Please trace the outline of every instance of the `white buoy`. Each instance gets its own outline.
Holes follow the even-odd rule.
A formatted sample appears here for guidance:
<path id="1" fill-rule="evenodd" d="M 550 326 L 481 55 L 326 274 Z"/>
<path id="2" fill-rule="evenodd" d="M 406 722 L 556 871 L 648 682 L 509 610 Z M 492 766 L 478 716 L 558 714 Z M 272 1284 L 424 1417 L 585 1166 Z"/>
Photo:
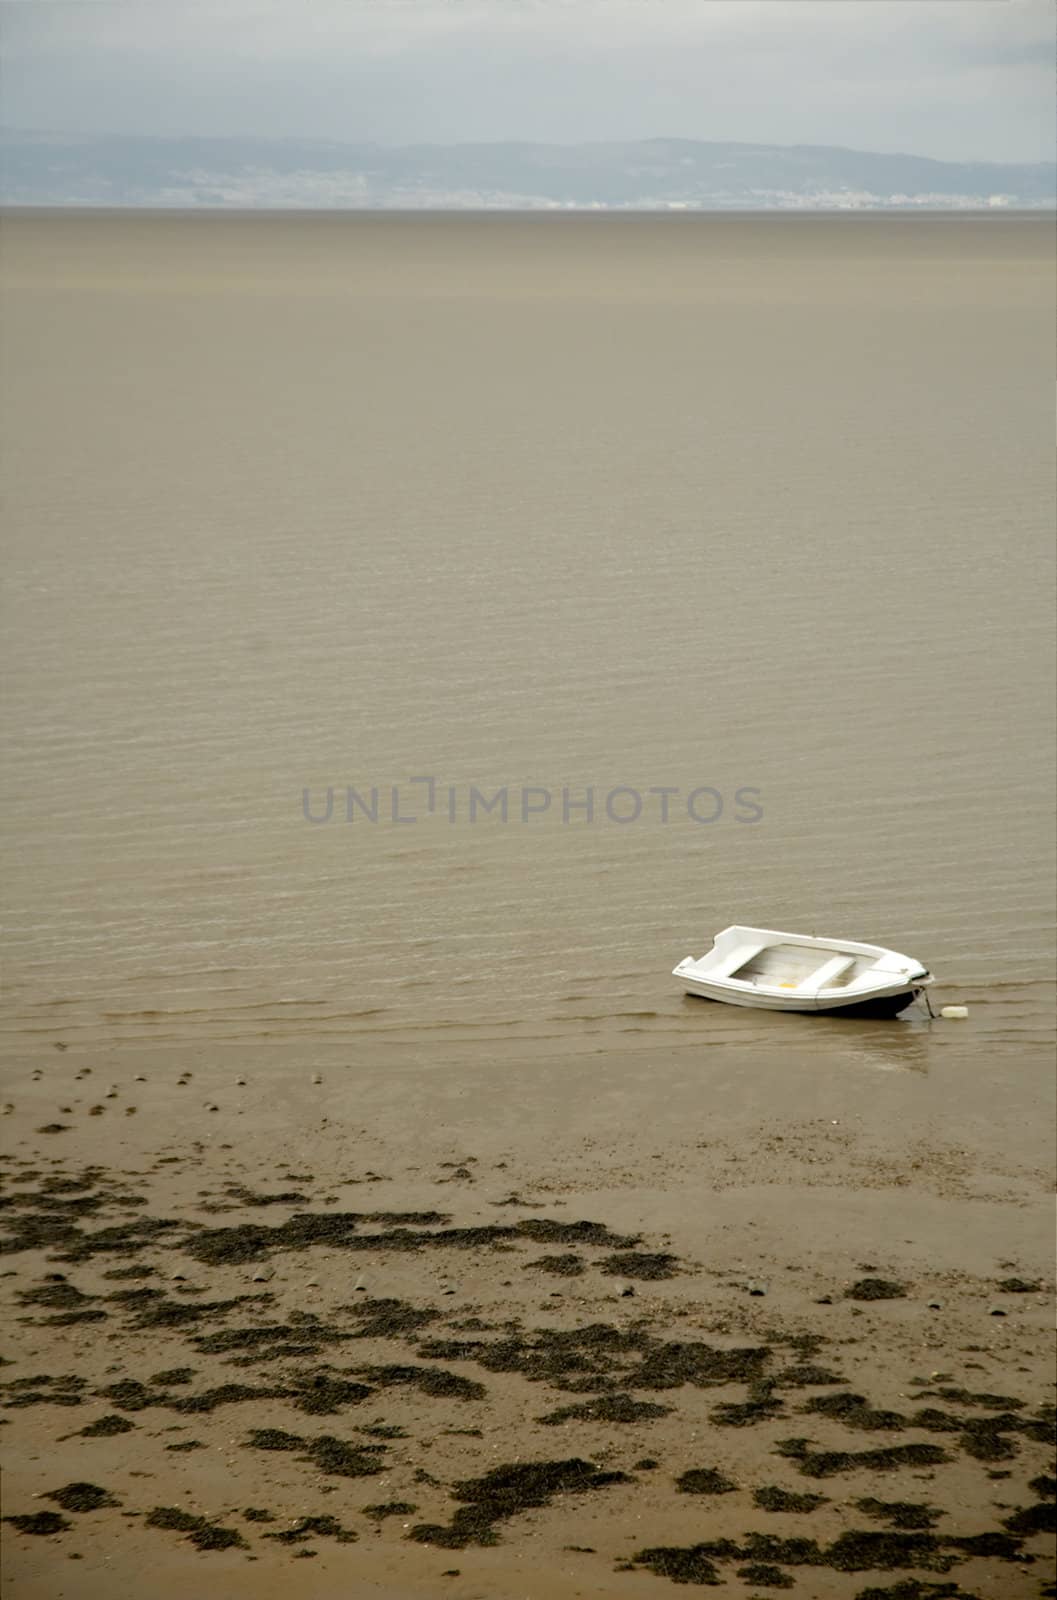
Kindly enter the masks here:
<path id="1" fill-rule="evenodd" d="M 948 1005 L 941 1008 L 940 1016 L 946 1019 L 961 1019 L 968 1017 L 968 1007 L 963 1005 Z"/>

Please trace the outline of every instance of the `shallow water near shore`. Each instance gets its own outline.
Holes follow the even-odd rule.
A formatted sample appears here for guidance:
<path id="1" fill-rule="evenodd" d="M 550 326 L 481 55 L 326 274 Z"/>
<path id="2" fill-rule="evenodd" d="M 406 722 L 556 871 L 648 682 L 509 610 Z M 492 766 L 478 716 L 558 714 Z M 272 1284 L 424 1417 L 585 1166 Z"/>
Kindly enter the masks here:
<path id="1" fill-rule="evenodd" d="M 1052 1040 L 1053 864 L 1049 824 L 1054 752 L 1049 680 L 1054 500 L 1049 437 L 1052 238 L 1043 218 L 19 216 L 5 222 L 7 498 L 7 1044 L 18 1051 L 325 1040 L 459 1061 L 465 1053 L 732 1043 L 748 1050 L 933 1054 L 949 1037 L 909 1022 L 859 1033 L 687 1004 L 668 973 L 733 920 L 868 940 L 910 952 L 937 972 L 940 998 L 972 1006 L 956 1048 L 981 1069 L 1007 1071 Z M 471 788 L 508 806 L 470 818 Z"/>

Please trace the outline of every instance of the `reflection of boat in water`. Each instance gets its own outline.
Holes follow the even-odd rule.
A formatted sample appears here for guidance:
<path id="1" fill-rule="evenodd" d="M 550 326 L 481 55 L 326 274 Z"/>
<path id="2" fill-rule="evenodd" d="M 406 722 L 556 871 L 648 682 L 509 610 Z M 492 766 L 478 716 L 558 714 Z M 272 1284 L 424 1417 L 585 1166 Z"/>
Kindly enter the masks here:
<path id="1" fill-rule="evenodd" d="M 672 972 L 690 994 L 735 1005 L 761 1009 L 868 1017 L 893 1017 L 908 1007 L 933 980 L 927 969 L 914 959 L 882 947 L 735 925 L 716 934 L 711 951 L 701 958 L 686 957 Z"/>

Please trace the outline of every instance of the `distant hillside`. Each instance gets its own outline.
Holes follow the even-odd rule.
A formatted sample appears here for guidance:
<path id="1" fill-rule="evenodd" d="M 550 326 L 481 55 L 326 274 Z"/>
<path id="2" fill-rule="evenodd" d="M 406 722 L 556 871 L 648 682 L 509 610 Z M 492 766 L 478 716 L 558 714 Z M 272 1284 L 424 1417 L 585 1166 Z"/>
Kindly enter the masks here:
<path id="1" fill-rule="evenodd" d="M 822 146 L 789 147 L 667 139 L 574 145 L 513 143 L 388 147 L 303 140 L 85 137 L 13 131 L 5 136 L 0 164 L 0 203 L 10 205 L 162 207 L 450 209 L 957 209 L 986 207 L 1047 208 L 1057 204 L 1057 164 L 956 163 Z"/>

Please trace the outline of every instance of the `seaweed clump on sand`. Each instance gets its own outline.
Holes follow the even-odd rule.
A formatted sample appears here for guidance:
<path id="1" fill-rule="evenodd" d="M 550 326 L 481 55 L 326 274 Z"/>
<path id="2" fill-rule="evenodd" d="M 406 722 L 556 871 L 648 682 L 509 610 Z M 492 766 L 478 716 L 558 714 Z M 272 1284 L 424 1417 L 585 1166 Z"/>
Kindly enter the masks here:
<path id="1" fill-rule="evenodd" d="M 367 1517 L 379 1523 L 392 1516 L 413 1514 L 419 1508 L 414 1503 L 402 1501 L 392 1501 L 370 1504 L 362 1507 L 362 1514 Z"/>
<path id="2" fill-rule="evenodd" d="M 145 1519 L 145 1526 L 185 1534 L 198 1549 L 212 1551 L 233 1548 L 248 1548 L 245 1540 L 238 1530 L 223 1527 L 203 1516 L 193 1514 L 174 1507 L 155 1507 Z"/>
<path id="3" fill-rule="evenodd" d="M 938 1446 L 914 1443 L 860 1452 L 851 1452 L 811 1449 L 811 1440 L 796 1438 L 778 1442 L 775 1453 L 796 1461 L 799 1472 L 808 1477 L 825 1478 L 856 1469 L 883 1471 L 909 1467 L 935 1466 L 949 1462 L 949 1454 Z"/>
<path id="4" fill-rule="evenodd" d="M 900 1501 L 887 1502 L 869 1496 L 854 1502 L 857 1509 L 875 1520 L 886 1522 L 893 1528 L 906 1531 L 919 1530 L 928 1530 L 934 1527 L 942 1515 L 940 1511 L 925 1504 Z"/>
<path id="5" fill-rule="evenodd" d="M 612 1254 L 601 1262 L 601 1271 L 606 1275 L 646 1281 L 669 1279 L 679 1275 L 678 1258 L 672 1254 L 629 1251 Z"/>
<path id="6" fill-rule="evenodd" d="M 21 1304 L 59 1311 L 72 1311 L 88 1305 L 98 1297 L 81 1291 L 63 1278 L 61 1281 L 50 1281 L 35 1289 L 17 1292 L 17 1298 Z"/>
<path id="7" fill-rule="evenodd" d="M 676 1582 L 715 1584 L 721 1581 L 716 1564 L 738 1560 L 779 1572 L 786 1567 L 826 1568 L 845 1573 L 913 1568 L 944 1572 L 965 1556 L 948 1554 L 943 1546 L 960 1542 L 940 1539 L 928 1533 L 848 1530 L 824 1548 L 814 1540 L 800 1537 L 783 1538 L 769 1534 L 751 1533 L 740 1543 L 725 1539 L 683 1547 L 664 1547 L 642 1550 L 632 1557 L 632 1565 L 643 1566 Z M 782 1588 L 789 1585 L 754 1574 L 749 1580 Z M 1003 1551 L 1007 1560 L 1017 1558 Z M 746 1577 L 744 1568 L 738 1576 Z"/>
<path id="8" fill-rule="evenodd" d="M 439 1368 L 410 1365 L 389 1365 L 356 1369 L 380 1387 L 405 1386 L 413 1387 L 430 1397 L 466 1400 L 480 1400 L 487 1396 L 485 1385 Z"/>
<path id="9" fill-rule="evenodd" d="M 13 1379 L 4 1387 L 6 1408 L 22 1408 L 38 1404 L 49 1404 L 65 1406 L 76 1406 L 83 1403 L 86 1379 L 72 1374 L 57 1376 L 38 1374 L 23 1378 Z"/>
<path id="10" fill-rule="evenodd" d="M 639 1236 L 623 1236 L 615 1234 L 602 1224 L 582 1220 L 574 1223 L 561 1222 L 550 1219 L 527 1219 L 520 1222 L 510 1231 L 538 1242 L 557 1245 L 603 1247 L 613 1250 L 631 1250 L 639 1241 Z"/>
<path id="11" fill-rule="evenodd" d="M 714 1495 L 727 1493 L 735 1490 L 738 1486 L 715 1468 L 694 1468 L 684 1472 L 676 1479 L 676 1488 L 681 1493 L 689 1494 Z"/>
<path id="12" fill-rule="evenodd" d="M 113 1507 L 120 1504 L 120 1500 L 103 1488 L 88 1482 L 72 1482 L 44 1496 L 60 1506 L 62 1510 L 77 1513 L 89 1512 L 106 1507 Z"/>
<path id="13" fill-rule="evenodd" d="M 871 1586 L 858 1592 L 854 1600 L 978 1600 L 974 1596 L 965 1591 L 955 1582 L 931 1582 L 910 1578 L 899 1581 L 895 1585 L 883 1587 Z"/>
<path id="14" fill-rule="evenodd" d="M 784 1402 L 774 1396 L 770 1382 L 766 1381 L 750 1385 L 749 1398 L 744 1402 L 720 1404 L 711 1413 L 711 1420 L 716 1426 L 739 1427 L 752 1426 L 782 1415 L 785 1409 Z"/>
<path id="15" fill-rule="evenodd" d="M 865 1431 L 900 1431 L 908 1426 L 906 1417 L 896 1412 L 871 1408 L 865 1396 L 849 1392 L 814 1397 L 800 1409 L 806 1413 L 819 1414 L 841 1422 L 844 1426 Z"/>
<path id="16" fill-rule="evenodd" d="M 337 1518 L 329 1515 L 301 1516 L 291 1528 L 280 1531 L 266 1533 L 263 1537 L 285 1544 L 301 1543 L 312 1537 L 329 1536 L 342 1543 L 356 1542 L 358 1535 L 353 1531 L 345 1528 Z"/>
<path id="17" fill-rule="evenodd" d="M 556 1495 L 577 1494 L 629 1481 L 627 1474 L 620 1472 L 605 1472 L 589 1461 L 573 1458 L 564 1460 L 504 1464 L 481 1477 L 456 1483 L 453 1488 L 454 1497 L 463 1503 L 454 1513 L 449 1524 L 417 1524 L 407 1537 L 417 1542 L 453 1549 L 472 1545 L 490 1545 L 499 1542 L 495 1524 L 529 1510 L 547 1505 Z"/>
<path id="18" fill-rule="evenodd" d="M 784 1490 L 776 1486 L 766 1486 L 753 1491 L 753 1499 L 756 1505 L 768 1512 L 806 1514 L 829 1502 L 826 1496 L 807 1493 L 800 1494 Z"/>
<path id="19" fill-rule="evenodd" d="M 745 1582 L 765 1587 L 788 1589 L 794 1587 L 794 1581 L 778 1567 L 764 1563 L 752 1563 L 738 1570 L 737 1576 Z"/>
<path id="20" fill-rule="evenodd" d="M 727 1558 L 738 1553 L 733 1541 L 723 1540 L 682 1547 L 671 1546 L 646 1548 L 636 1553 L 628 1566 L 642 1566 L 658 1576 L 666 1577 L 675 1583 L 688 1585 L 717 1586 L 723 1582 L 715 1562 L 716 1555 Z"/>
<path id="21" fill-rule="evenodd" d="M 423 1328 L 440 1317 L 441 1313 L 434 1308 L 419 1308 L 394 1298 L 365 1299 L 353 1307 L 338 1307 L 339 1310 L 350 1311 L 360 1323 L 353 1336 L 359 1338 L 407 1339 L 415 1335 Z"/>
<path id="22" fill-rule="evenodd" d="M 298 1458 L 311 1464 L 324 1474 L 348 1477 L 374 1476 L 384 1471 L 380 1457 L 385 1453 L 385 1446 L 356 1444 L 327 1435 L 308 1438 L 276 1429 L 252 1430 L 246 1447 L 265 1450 L 302 1452 Z"/>
<path id="23" fill-rule="evenodd" d="M 873 1277 L 864 1277 L 851 1285 L 845 1292 L 845 1298 L 860 1301 L 872 1301 L 903 1298 L 907 1296 L 906 1287 L 896 1281 Z"/>
<path id="24" fill-rule="evenodd" d="M 701 1388 L 720 1387 L 739 1382 L 752 1385 L 761 1381 L 772 1350 L 765 1346 L 730 1349 L 716 1349 L 704 1343 L 667 1342 L 658 1344 L 642 1339 L 643 1356 L 639 1365 L 624 1375 L 628 1387 L 646 1388 L 658 1390 L 690 1385 Z"/>
<path id="25" fill-rule="evenodd" d="M 489 1372 L 516 1372 L 530 1380 L 576 1392 L 605 1390 L 614 1386 L 614 1376 L 619 1373 L 622 1383 L 628 1381 L 621 1367 L 621 1360 L 641 1354 L 644 1336 L 633 1331 L 624 1332 L 609 1324 L 591 1324 L 584 1328 L 569 1330 L 542 1329 L 521 1335 L 515 1331 L 498 1340 L 435 1340 L 421 1346 L 419 1353 L 430 1359 L 472 1360 Z"/>
<path id="26" fill-rule="evenodd" d="M 228 1384 L 215 1387 L 199 1394 L 166 1401 L 168 1408 L 182 1414 L 193 1414 L 213 1411 L 217 1406 L 254 1400 L 291 1397 L 292 1391 L 286 1387 L 255 1387 L 239 1384 Z"/>
<path id="27" fill-rule="evenodd" d="M 540 1270 L 554 1275 L 570 1277 L 583 1275 L 586 1265 L 582 1257 L 572 1251 L 558 1255 L 548 1255 L 539 1257 L 524 1264 L 524 1270 Z"/>
<path id="28" fill-rule="evenodd" d="M 62 1533 L 74 1525 L 59 1513 L 50 1511 L 42 1511 L 37 1513 L 5 1516 L 2 1520 L 14 1526 L 18 1532 L 31 1535 L 47 1536 Z"/>
<path id="29" fill-rule="evenodd" d="M 1057 1531 L 1057 1506 L 1052 1502 L 1040 1500 L 1033 1505 L 1019 1509 L 1003 1520 L 1003 1525 L 1010 1533 L 1019 1537 L 1033 1537 L 1039 1534 L 1051 1534 Z"/>
<path id="30" fill-rule="evenodd" d="M 139 1380 L 125 1378 L 96 1391 L 98 1397 L 109 1400 L 121 1410 L 134 1412 L 154 1406 L 163 1405 L 168 1401 L 168 1395 L 166 1391 L 150 1389 Z"/>
<path id="31" fill-rule="evenodd" d="M 272 1250 L 302 1250 L 316 1245 L 357 1250 L 395 1250 L 418 1251 L 425 1248 L 509 1248 L 520 1239 L 559 1245 L 590 1245 L 617 1250 L 635 1247 L 638 1238 L 615 1235 L 602 1225 L 587 1221 L 567 1223 L 534 1218 L 514 1225 L 491 1225 L 469 1228 L 445 1227 L 450 1218 L 438 1212 L 296 1213 L 276 1228 L 260 1224 L 200 1230 L 182 1241 L 182 1247 L 195 1259 L 206 1265 L 236 1264 L 253 1261 Z M 370 1233 L 361 1231 L 363 1223 L 382 1227 L 383 1231 Z"/>
<path id="32" fill-rule="evenodd" d="M 80 1430 L 78 1436 L 87 1438 L 116 1436 L 133 1430 L 135 1425 L 123 1417 L 110 1413 L 98 1419 L 93 1423 Z"/>
<path id="33" fill-rule="evenodd" d="M 638 1401 L 626 1392 L 606 1395 L 580 1404 L 563 1407 L 539 1417 L 536 1421 L 546 1425 L 559 1425 L 572 1420 L 623 1424 L 643 1422 L 671 1414 L 672 1408 L 649 1402 Z"/>

